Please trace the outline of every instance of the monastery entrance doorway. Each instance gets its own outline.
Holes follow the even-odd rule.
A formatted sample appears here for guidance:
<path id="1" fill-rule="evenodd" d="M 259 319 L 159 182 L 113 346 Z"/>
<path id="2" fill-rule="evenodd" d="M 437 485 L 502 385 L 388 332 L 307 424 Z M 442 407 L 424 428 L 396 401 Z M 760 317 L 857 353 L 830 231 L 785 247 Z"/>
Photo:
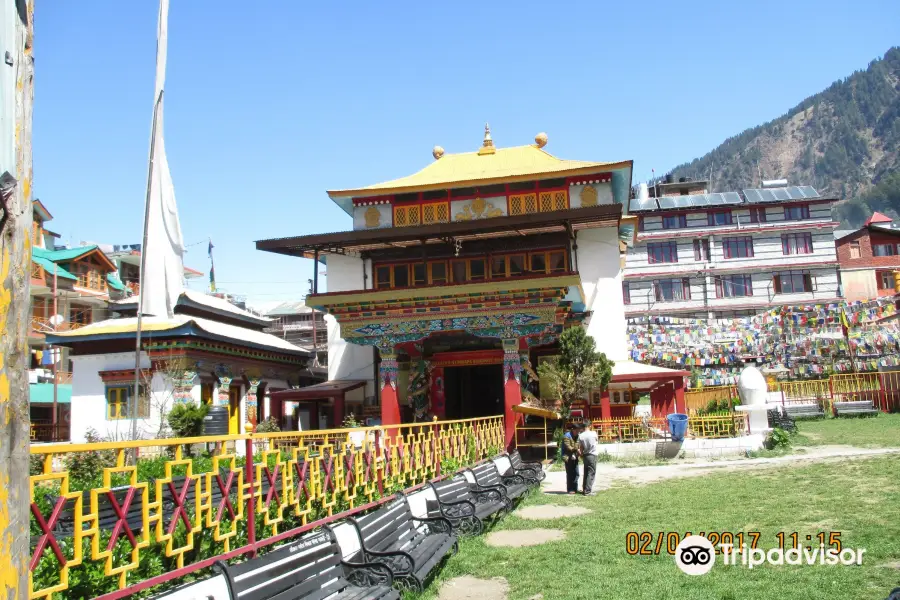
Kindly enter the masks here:
<path id="1" fill-rule="evenodd" d="M 462 419 L 491 416 L 504 413 L 504 392 L 502 364 L 444 368 L 444 386 L 446 415 L 446 419 Z"/>

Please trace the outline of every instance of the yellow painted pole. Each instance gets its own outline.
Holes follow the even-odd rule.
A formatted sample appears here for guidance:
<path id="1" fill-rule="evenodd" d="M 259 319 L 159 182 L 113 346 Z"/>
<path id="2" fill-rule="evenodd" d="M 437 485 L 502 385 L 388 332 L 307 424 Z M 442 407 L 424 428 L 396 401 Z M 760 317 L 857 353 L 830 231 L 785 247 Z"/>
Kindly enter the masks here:
<path id="1" fill-rule="evenodd" d="M 0 30 L 13 32 L 13 38 L 4 41 L 5 60 L 0 66 L 5 71 L 0 79 L 0 112 L 11 106 L 14 112 L 0 114 L 0 199 L 3 205 L 0 220 L 0 589 L 4 598 L 25 598 L 29 597 L 28 564 L 30 556 L 29 523 L 30 516 L 29 465 L 30 420 L 27 376 L 29 305 L 31 264 L 32 188 L 33 24 L 33 0 L 5 1 L 0 8 Z"/>

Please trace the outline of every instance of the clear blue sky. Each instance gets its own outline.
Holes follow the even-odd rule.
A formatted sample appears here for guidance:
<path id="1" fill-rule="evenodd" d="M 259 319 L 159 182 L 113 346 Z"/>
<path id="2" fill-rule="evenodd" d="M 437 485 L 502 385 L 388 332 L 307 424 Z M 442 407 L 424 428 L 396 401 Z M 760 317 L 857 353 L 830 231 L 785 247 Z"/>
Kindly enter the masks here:
<path id="1" fill-rule="evenodd" d="M 636 182 L 707 152 L 726 138 L 775 117 L 900 43 L 900 3 L 896 1 L 662 2 L 509 3 L 491 2 L 258 2 L 171 0 L 165 126 L 166 142 L 186 243 L 202 242 L 189 248 L 186 265 L 207 271 L 206 238 L 213 238 L 219 287 L 248 296 L 251 303 L 298 298 L 306 291 L 311 262 L 255 251 L 253 240 L 351 229 L 351 219 L 327 199 L 325 189 L 361 186 L 412 173 L 429 163 L 435 143 L 452 152 L 476 150 L 488 120 L 497 146 L 529 144 L 539 130 L 549 133 L 548 151 L 562 158 L 605 161 L 634 159 Z M 36 1 L 34 149 L 35 193 L 55 216 L 49 227 L 76 244 L 82 240 L 114 244 L 140 242 L 152 105 L 157 7 L 156 0 Z"/>

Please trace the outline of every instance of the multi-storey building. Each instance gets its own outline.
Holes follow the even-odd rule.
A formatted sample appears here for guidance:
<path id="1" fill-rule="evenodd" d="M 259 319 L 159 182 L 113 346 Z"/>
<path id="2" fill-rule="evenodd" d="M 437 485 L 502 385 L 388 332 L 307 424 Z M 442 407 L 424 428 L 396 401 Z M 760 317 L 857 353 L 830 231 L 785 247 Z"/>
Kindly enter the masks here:
<path id="1" fill-rule="evenodd" d="M 637 241 L 626 257 L 623 290 L 626 316 L 657 315 L 715 318 L 752 315 L 776 305 L 829 302 L 840 296 L 837 262 L 833 233 L 836 224 L 831 215 L 832 203 L 837 199 L 824 197 L 810 186 L 788 186 L 785 181 L 767 182 L 761 189 L 746 189 L 741 192 L 708 193 L 706 181 L 683 181 L 662 183 L 649 190 L 642 185 L 630 203 L 631 213 L 639 216 Z"/>
<path id="2" fill-rule="evenodd" d="M 132 244 L 128 245 L 112 245 L 112 250 L 105 253 L 117 265 L 119 279 L 125 284 L 129 295 L 138 295 L 140 291 L 140 278 L 141 244 Z M 201 277 L 204 273 L 184 266 L 184 277 L 188 280 Z"/>
<path id="3" fill-rule="evenodd" d="M 324 319 L 325 313 L 308 306 L 302 301 L 286 301 L 265 313 L 266 317 L 270 318 L 273 322 L 264 330 L 297 346 L 316 352 L 318 365 L 327 365 L 327 326 Z"/>
<path id="4" fill-rule="evenodd" d="M 896 281 L 895 274 L 900 268 L 900 227 L 887 216 L 876 211 L 860 229 L 853 231 L 835 232 L 838 259 L 840 264 L 840 274 L 843 294 L 848 301 L 863 301 L 882 296 L 891 296 L 895 294 Z"/>

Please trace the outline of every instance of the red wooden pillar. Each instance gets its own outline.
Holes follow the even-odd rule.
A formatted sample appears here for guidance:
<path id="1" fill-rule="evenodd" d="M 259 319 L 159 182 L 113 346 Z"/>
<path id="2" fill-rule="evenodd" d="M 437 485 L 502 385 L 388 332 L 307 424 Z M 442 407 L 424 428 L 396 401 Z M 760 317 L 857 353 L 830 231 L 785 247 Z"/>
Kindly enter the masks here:
<path id="1" fill-rule="evenodd" d="M 679 413 L 686 414 L 686 408 L 684 390 L 684 377 L 677 377 L 674 382 L 674 390 L 675 412 Z"/>
<path id="2" fill-rule="evenodd" d="M 511 448 L 514 439 L 517 420 L 521 416 L 513 411 L 513 406 L 520 404 L 522 400 L 521 385 L 521 361 L 519 353 L 519 339 L 504 339 L 502 343 L 504 352 L 503 367 L 504 387 L 504 408 L 505 442 L 507 448 Z"/>
<path id="3" fill-rule="evenodd" d="M 398 380 L 398 364 L 394 348 L 380 349 L 379 380 L 381 407 L 381 415 L 382 425 L 395 425 L 401 423 L 399 403 L 399 395 L 397 390 Z"/>
<path id="4" fill-rule="evenodd" d="M 608 420 L 612 418 L 611 413 L 610 397 L 610 393 L 608 389 L 606 389 L 601 392 L 601 419 Z"/>
<path id="5" fill-rule="evenodd" d="M 345 394 L 342 392 L 333 397 L 333 428 L 341 428 L 345 415 Z"/>
<path id="6" fill-rule="evenodd" d="M 444 385 L 444 367 L 433 367 L 430 372 L 431 377 L 430 386 L 430 395 L 433 414 L 440 420 L 446 419 L 446 411 Z"/>

